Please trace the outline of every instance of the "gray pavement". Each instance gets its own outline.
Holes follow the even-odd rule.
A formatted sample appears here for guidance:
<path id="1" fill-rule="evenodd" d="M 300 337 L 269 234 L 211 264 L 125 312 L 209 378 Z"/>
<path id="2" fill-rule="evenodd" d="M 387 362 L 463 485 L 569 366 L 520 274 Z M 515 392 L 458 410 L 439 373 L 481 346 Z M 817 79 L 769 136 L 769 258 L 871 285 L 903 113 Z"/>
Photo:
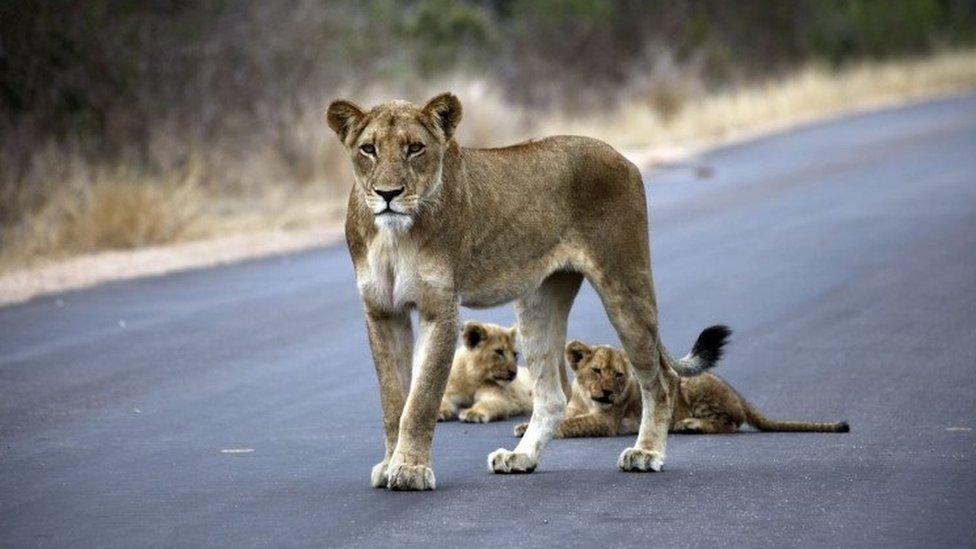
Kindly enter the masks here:
<path id="1" fill-rule="evenodd" d="M 511 421 L 483 426 L 440 424 L 435 441 L 436 493 L 392 493 L 368 488 L 369 469 L 383 454 L 378 395 L 350 263 L 342 246 L 232 266 L 104 285 L 0 309 L 0 546 L 134 547 L 145 546 L 660 546 L 975 546 L 976 542 L 976 235 L 976 95 L 832 121 L 716 151 L 704 159 L 715 175 L 699 180 L 693 169 L 674 169 L 648 178 L 654 265 L 664 341 L 674 353 L 684 353 L 702 327 L 722 321 L 736 331 L 719 373 L 772 416 L 850 421 L 850 434 L 758 434 L 671 437 L 665 473 L 628 475 L 615 469 L 615 459 L 632 438 L 554 441 L 533 475 L 496 476 L 486 473 L 486 453 L 514 443 Z M 571 314 L 570 336 L 593 342 L 617 342 L 593 290 L 585 288 Z M 511 308 L 464 312 L 465 317 L 511 323 Z"/>

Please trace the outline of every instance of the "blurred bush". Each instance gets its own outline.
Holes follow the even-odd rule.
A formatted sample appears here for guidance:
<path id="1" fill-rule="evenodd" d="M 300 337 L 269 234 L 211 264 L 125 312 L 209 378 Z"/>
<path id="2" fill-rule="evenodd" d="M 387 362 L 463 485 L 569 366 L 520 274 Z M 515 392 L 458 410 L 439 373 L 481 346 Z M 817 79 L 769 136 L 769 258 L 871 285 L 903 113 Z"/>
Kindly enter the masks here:
<path id="1" fill-rule="evenodd" d="M 201 3 L 187 0 L 20 0 L 0 2 L 0 230 L 14 227 L 66 190 L 89 197 L 92 184 L 124 177 L 149 181 L 191 181 L 211 195 L 258 196 L 270 185 L 301 187 L 327 181 L 340 190 L 345 176 L 341 154 L 320 119 L 325 102 L 341 94 L 364 100 L 400 95 L 419 100 L 437 83 L 462 79 L 491 82 L 511 109 L 502 121 L 516 126 L 520 109 L 592 114 L 622 101 L 638 100 L 665 118 L 676 116 L 689 96 L 756 79 L 779 75 L 815 60 L 838 68 L 853 61 L 923 53 L 976 42 L 976 0 L 745 0 L 676 2 L 663 0 L 412 0 L 212 0 Z M 495 120 L 466 131 L 475 142 L 497 138 L 498 113 L 490 113 Z M 0 245 L 10 246 L 9 229 Z"/>

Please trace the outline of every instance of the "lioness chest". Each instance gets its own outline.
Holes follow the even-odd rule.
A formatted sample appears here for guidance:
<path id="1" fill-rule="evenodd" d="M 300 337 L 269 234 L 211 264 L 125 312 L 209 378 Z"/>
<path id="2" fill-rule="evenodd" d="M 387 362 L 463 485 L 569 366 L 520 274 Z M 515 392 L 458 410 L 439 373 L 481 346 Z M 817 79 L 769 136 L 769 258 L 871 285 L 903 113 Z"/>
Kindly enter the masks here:
<path id="1" fill-rule="evenodd" d="M 414 306 L 426 297 L 443 297 L 451 295 L 453 283 L 450 268 L 424 252 L 412 240 L 382 231 L 377 234 L 368 247 L 366 257 L 357 267 L 357 282 L 360 293 L 368 304 L 380 310 L 397 311 Z"/>

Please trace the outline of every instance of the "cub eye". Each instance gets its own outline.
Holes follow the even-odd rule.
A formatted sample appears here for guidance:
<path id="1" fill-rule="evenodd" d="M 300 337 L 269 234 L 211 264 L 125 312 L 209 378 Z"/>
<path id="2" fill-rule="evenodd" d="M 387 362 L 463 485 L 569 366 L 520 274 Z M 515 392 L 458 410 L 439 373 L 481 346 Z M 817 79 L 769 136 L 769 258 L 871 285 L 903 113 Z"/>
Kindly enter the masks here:
<path id="1" fill-rule="evenodd" d="M 519 356 L 519 354 L 516 350 L 514 353 L 513 351 L 513 359 L 517 360 Z"/>
<path id="2" fill-rule="evenodd" d="M 370 144 L 364 144 L 360 146 L 360 150 L 365 154 L 370 156 L 375 154 L 376 151 L 374 145 Z"/>
<path id="3" fill-rule="evenodd" d="M 617 372 L 615 375 L 615 377 L 619 379 L 624 377 L 624 373 L 622 372 Z"/>
<path id="4" fill-rule="evenodd" d="M 502 349 L 496 349 L 495 352 L 497 356 L 504 357 L 505 355 L 504 350 Z"/>
<path id="5" fill-rule="evenodd" d="M 601 373 L 601 369 L 599 368 L 591 368 L 592 372 L 596 374 L 600 374 Z"/>

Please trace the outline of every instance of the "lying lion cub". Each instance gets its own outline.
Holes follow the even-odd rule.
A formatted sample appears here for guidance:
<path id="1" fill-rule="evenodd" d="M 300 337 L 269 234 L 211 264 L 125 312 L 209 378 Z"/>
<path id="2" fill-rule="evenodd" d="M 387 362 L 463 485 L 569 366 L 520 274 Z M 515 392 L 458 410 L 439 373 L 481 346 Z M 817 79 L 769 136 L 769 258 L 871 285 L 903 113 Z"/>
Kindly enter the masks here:
<path id="1" fill-rule="evenodd" d="M 462 332 L 462 344 L 455 353 L 446 391 L 440 405 L 437 421 L 445 421 L 457 418 L 464 422 L 485 423 L 527 413 L 532 410 L 531 392 L 527 370 L 517 367 L 517 353 L 515 349 L 515 327 L 506 328 L 493 324 L 470 321 L 464 324 Z"/>
<path id="2" fill-rule="evenodd" d="M 566 346 L 566 360 L 576 374 L 565 420 L 556 427 L 555 436 L 564 438 L 613 436 L 636 433 L 640 425 L 641 396 L 636 379 L 632 376 L 628 359 L 622 351 L 605 345 L 591 347 L 574 340 Z M 668 380 L 672 413 L 669 431 L 673 433 L 734 433 L 745 422 L 762 431 L 849 432 L 847 422 L 833 423 L 773 420 L 767 417 L 719 377 L 707 372 L 685 378 L 670 367 L 662 371 Z M 719 359 L 729 331 L 723 327 L 712 327 L 702 333 L 690 356 L 700 355 L 712 365 Z M 515 426 L 515 436 L 523 436 L 527 423 Z"/>

